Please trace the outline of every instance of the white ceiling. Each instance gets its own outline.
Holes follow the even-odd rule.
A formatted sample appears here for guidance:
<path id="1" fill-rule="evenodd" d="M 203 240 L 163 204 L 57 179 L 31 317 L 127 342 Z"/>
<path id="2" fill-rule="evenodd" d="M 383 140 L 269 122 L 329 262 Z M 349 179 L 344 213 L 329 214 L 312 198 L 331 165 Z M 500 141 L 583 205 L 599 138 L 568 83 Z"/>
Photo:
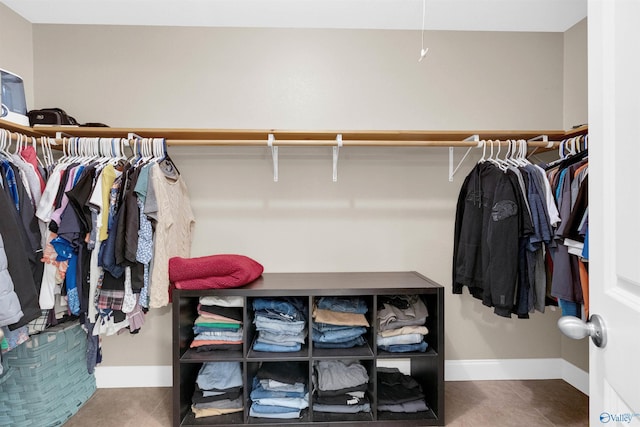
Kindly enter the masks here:
<path id="1" fill-rule="evenodd" d="M 317 28 L 391 29 L 420 29 L 422 25 L 422 0 L 0 0 L 9 7 L 29 21 L 38 24 L 93 24 L 238 27 Z M 426 0 L 426 29 L 437 30 L 494 31 L 528 31 L 563 32 L 587 16 L 587 0 Z"/>

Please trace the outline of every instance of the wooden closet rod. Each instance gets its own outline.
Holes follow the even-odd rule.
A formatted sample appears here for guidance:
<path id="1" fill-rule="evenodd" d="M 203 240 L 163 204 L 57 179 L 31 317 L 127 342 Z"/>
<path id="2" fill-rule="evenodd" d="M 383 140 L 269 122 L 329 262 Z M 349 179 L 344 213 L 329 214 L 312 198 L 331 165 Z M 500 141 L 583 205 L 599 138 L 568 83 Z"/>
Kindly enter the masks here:
<path id="1" fill-rule="evenodd" d="M 63 136 L 82 137 L 126 138 L 133 134 L 142 138 L 165 138 L 168 145 L 179 146 L 267 146 L 269 135 L 273 135 L 273 145 L 282 146 L 338 146 L 337 136 L 342 135 L 342 146 L 419 147 L 471 147 L 479 145 L 476 141 L 469 141 L 470 137 L 477 136 L 476 140 L 499 140 L 506 143 L 506 140 L 521 139 L 528 140 L 529 147 L 554 148 L 564 139 L 587 133 L 589 128 L 585 125 L 569 131 L 555 130 L 523 130 L 443 131 L 389 130 L 367 131 L 307 131 L 285 130 L 210 129 L 150 128 L 122 128 L 59 126 L 39 126 L 34 128 L 18 125 L 0 119 L 0 128 L 31 137 L 48 137 L 55 138 L 61 132 Z M 532 140 L 544 135 L 548 141 L 553 141 L 553 146 L 546 141 Z M 56 139 L 57 144 L 61 143 L 62 139 Z"/>
<path id="2" fill-rule="evenodd" d="M 342 139 L 342 146 L 367 147 L 471 147 L 479 146 L 478 143 L 473 141 L 429 140 L 348 140 Z M 172 146 L 267 146 L 267 141 L 263 140 L 235 140 L 213 139 L 194 140 L 176 139 L 166 139 L 166 145 Z M 337 146 L 337 140 L 280 140 L 276 139 L 272 144 L 278 146 L 305 146 L 309 147 L 318 146 Z M 530 147 L 549 148 L 558 148 L 560 141 L 530 141 L 526 144 Z M 507 145 L 507 140 L 499 140 L 500 144 Z M 494 140 L 494 145 L 497 145 L 498 140 Z M 487 147 L 491 146 L 488 139 Z"/>

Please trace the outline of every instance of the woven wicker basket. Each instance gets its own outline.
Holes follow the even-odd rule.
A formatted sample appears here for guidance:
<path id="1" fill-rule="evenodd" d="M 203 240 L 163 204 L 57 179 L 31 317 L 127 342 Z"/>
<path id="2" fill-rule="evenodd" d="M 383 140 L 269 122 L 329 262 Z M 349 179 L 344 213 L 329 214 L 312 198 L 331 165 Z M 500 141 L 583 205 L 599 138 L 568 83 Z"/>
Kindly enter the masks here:
<path id="1" fill-rule="evenodd" d="M 26 426 L 41 427 L 62 425 L 69 418 L 89 399 L 96 389 L 95 376 L 87 374 L 86 355 L 86 334 L 79 324 L 75 323 L 52 328 L 34 336 L 27 342 L 10 351 L 3 356 L 6 361 L 4 374 L 0 378 L 0 426 Z"/>

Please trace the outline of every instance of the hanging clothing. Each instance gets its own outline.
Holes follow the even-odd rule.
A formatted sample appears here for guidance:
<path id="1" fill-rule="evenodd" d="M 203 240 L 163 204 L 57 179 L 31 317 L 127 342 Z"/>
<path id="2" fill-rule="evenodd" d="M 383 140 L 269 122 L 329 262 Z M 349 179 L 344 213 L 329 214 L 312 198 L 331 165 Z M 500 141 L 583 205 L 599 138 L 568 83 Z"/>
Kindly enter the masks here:
<path id="1" fill-rule="evenodd" d="M 521 191 L 519 179 L 513 171 L 504 171 L 488 161 L 476 165 L 464 182 L 459 196 L 456 215 L 454 244 L 453 281 L 453 293 L 461 293 L 464 286 L 468 287 L 473 296 L 482 300 L 485 305 L 493 307 L 496 314 L 505 317 L 510 317 L 516 303 L 516 284 L 518 280 L 518 266 L 521 261 L 520 252 L 520 240 L 529 236 L 534 232 L 530 214 Z"/>
<path id="2" fill-rule="evenodd" d="M 155 222 L 155 238 L 153 260 L 149 293 L 150 301 L 149 306 L 153 308 L 166 306 L 169 302 L 169 288 L 170 284 L 168 272 L 169 257 L 189 257 L 195 218 L 192 212 L 187 189 L 184 180 L 178 175 L 175 180 L 165 174 L 164 166 L 154 162 L 149 169 L 149 188 L 145 201 L 145 214 Z"/>
<path id="3" fill-rule="evenodd" d="M 14 290 L 14 284 L 8 269 L 7 257 L 4 248 L 4 242 L 0 234 L 0 327 L 17 323 L 25 315 L 22 311 L 18 297 Z"/>
<path id="4" fill-rule="evenodd" d="M 580 305 L 584 307 L 584 312 L 588 313 L 588 269 L 582 256 L 585 250 L 585 243 L 588 225 L 588 167 L 587 150 L 568 157 L 557 164 L 547 168 L 547 174 L 552 185 L 562 221 L 556 230 L 553 243 L 550 250 L 550 260 L 552 264 L 551 295 L 561 301 L 560 305 L 563 311 L 563 315 L 573 315 L 581 317 Z"/>
<path id="5" fill-rule="evenodd" d="M 33 276 L 31 265 L 34 261 L 32 257 L 33 253 L 27 250 L 26 239 L 23 237 L 25 233 L 13 204 L 6 192 L 0 190 L 0 234 L 3 238 L 5 251 L 8 263 L 7 269 L 14 283 L 14 290 L 18 297 L 23 315 L 18 321 L 8 326 L 11 331 L 26 325 L 41 315 L 40 307 L 38 303 L 38 291 Z"/>
<path id="6" fill-rule="evenodd" d="M 492 306 L 496 314 L 507 317 L 513 312 L 520 318 L 526 318 L 535 310 L 543 312 L 546 304 L 560 305 L 564 314 L 579 315 L 581 304 L 588 310 L 588 269 L 582 257 L 589 249 L 585 247 L 588 225 L 588 164 L 586 150 L 541 168 L 525 162 L 492 159 L 478 163 L 463 182 L 457 205 L 454 239 L 453 276 L 453 293 L 461 293 L 465 285 L 474 297 L 481 299 L 485 305 Z"/>
<path id="7" fill-rule="evenodd" d="M 150 294 L 155 295 L 154 308 L 168 304 L 168 258 L 175 256 L 188 257 L 190 253 L 191 235 L 194 220 L 185 184 L 170 159 L 138 158 L 127 161 L 105 157 L 92 158 L 74 157 L 72 162 L 62 161 L 43 174 L 32 147 L 21 151 L 21 155 L 12 155 L 0 159 L 2 216 L 0 230 L 6 238 L 5 245 L 10 269 L 16 270 L 16 291 L 24 315 L 20 322 L 28 322 L 43 309 L 56 309 L 53 321 L 69 313 L 87 317 L 90 322 L 97 322 L 93 334 L 114 334 L 126 326 L 134 333 L 144 324 L 144 310 L 150 306 Z M 21 280 L 25 265 L 30 267 L 32 280 Z M 20 253 L 20 262 L 10 259 Z M 153 248 L 156 241 L 160 243 L 159 247 Z"/>

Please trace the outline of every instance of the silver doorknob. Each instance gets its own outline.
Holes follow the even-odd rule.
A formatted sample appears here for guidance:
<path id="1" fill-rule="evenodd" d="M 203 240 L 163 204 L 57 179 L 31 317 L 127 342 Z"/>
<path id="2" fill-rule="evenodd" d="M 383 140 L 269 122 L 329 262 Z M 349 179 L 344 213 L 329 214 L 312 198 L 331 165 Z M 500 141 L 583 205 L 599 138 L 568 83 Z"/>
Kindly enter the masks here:
<path id="1" fill-rule="evenodd" d="M 558 321 L 558 326 L 562 333 L 568 337 L 574 339 L 582 339 L 588 336 L 590 336 L 595 345 L 600 348 L 604 348 L 606 344 L 606 329 L 602 319 L 599 315 L 595 314 L 590 316 L 589 321 L 585 322 L 577 317 L 571 316 L 562 316 Z"/>

